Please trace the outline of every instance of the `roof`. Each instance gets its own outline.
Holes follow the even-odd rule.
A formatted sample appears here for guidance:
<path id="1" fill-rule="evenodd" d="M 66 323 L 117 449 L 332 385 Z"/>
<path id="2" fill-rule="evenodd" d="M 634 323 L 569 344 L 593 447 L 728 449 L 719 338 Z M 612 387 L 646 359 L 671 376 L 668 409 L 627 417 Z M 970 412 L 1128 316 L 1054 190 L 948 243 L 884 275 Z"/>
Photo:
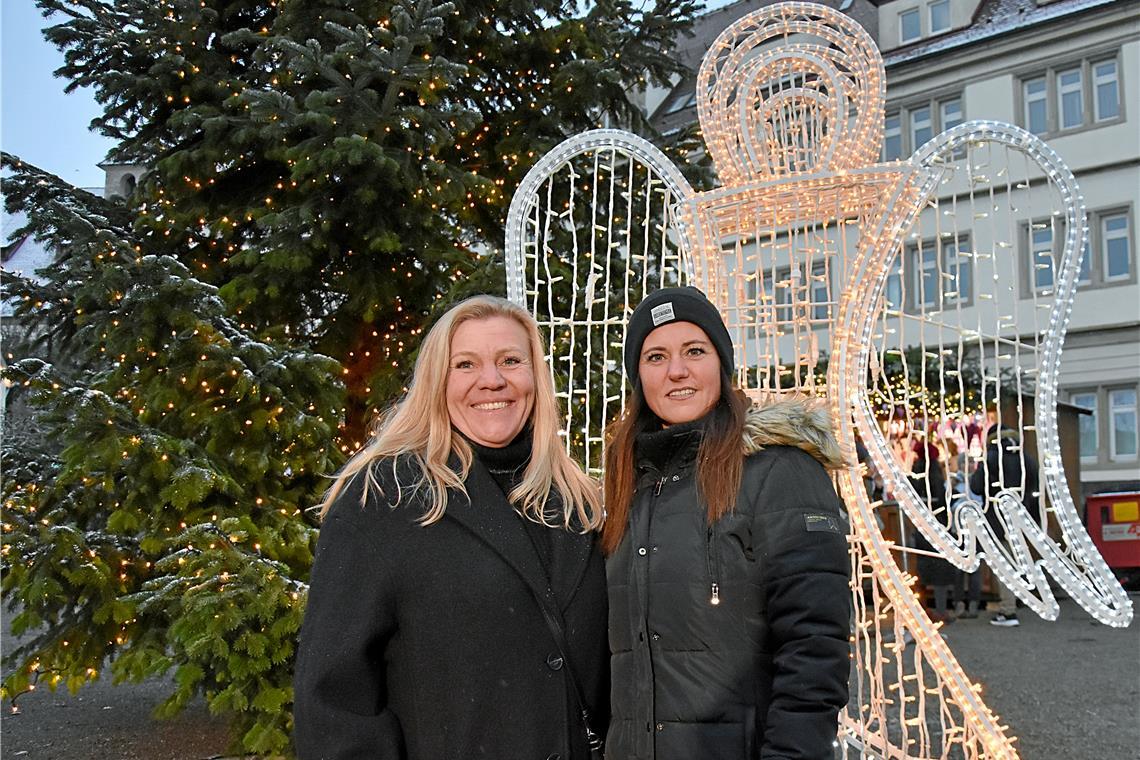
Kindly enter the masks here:
<path id="1" fill-rule="evenodd" d="M 4 272 L 26 276 L 42 283 L 43 279 L 34 274 L 35 270 L 48 266 L 54 257 L 46 245 L 30 234 L 16 235 L 17 230 L 27 224 L 27 217 L 23 212 L 11 213 L 3 212 L 0 216 L 0 228 L 2 228 L 2 248 L 0 248 L 0 258 Z M 0 316 L 7 317 L 12 315 L 13 311 L 11 304 L 6 300 L 0 303 Z"/>
<path id="2" fill-rule="evenodd" d="M 52 262 L 53 255 L 46 245 L 30 234 L 16 235 L 17 231 L 28 223 L 27 215 L 22 212 L 12 213 L 4 212 L 0 217 L 3 239 L 0 257 L 4 271 L 19 274 L 30 275 L 37 269 L 43 268 Z"/>
<path id="3" fill-rule="evenodd" d="M 983 42 L 1010 33 L 1100 7 L 1128 3 L 1136 0 L 1062 0 L 1040 5 L 1034 0 L 983 0 L 969 26 L 953 32 L 922 40 L 911 45 L 896 49 L 884 55 L 884 62 L 887 67 L 900 64 Z"/>

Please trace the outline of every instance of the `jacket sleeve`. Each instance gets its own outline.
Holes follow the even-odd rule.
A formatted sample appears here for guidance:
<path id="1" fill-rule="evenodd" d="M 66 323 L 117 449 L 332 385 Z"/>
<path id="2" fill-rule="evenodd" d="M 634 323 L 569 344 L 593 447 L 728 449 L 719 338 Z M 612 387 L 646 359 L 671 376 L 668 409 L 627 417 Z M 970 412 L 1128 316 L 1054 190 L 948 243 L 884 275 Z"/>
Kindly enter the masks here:
<path id="1" fill-rule="evenodd" d="M 773 676 L 761 756 L 766 760 L 800 758 L 816 760 L 832 757 L 837 733 L 839 711 L 847 705 L 850 656 L 851 597 L 849 583 L 848 523 L 846 513 L 824 468 L 805 452 L 788 449 L 777 458 L 759 491 L 757 507 L 758 531 L 764 543 L 765 578 Z"/>
<path id="2" fill-rule="evenodd" d="M 354 483 L 347 486 L 324 519 L 318 540 L 294 677 L 294 739 L 299 760 L 397 759 L 405 756 L 401 728 L 397 717 L 387 708 L 384 649 L 396 626 L 393 592 L 375 530 L 367 523 L 379 520 L 378 510 L 387 508 L 372 501 L 362 511 L 359 486 Z"/>
<path id="3" fill-rule="evenodd" d="M 981 463 L 971 474 L 968 482 L 969 490 L 973 493 L 985 499 L 988 495 L 985 472 L 987 468 L 987 463 Z M 987 452 L 987 460 L 989 458 Z"/>
<path id="4" fill-rule="evenodd" d="M 1020 483 L 1021 477 L 1021 470 L 1020 461 L 1015 457 L 1004 456 L 1001 447 L 995 443 L 991 443 L 987 448 L 985 461 L 975 470 L 970 479 L 970 490 L 977 495 L 984 497 L 988 500 L 993 498 L 1007 485 L 1011 484 L 1016 485 Z"/>

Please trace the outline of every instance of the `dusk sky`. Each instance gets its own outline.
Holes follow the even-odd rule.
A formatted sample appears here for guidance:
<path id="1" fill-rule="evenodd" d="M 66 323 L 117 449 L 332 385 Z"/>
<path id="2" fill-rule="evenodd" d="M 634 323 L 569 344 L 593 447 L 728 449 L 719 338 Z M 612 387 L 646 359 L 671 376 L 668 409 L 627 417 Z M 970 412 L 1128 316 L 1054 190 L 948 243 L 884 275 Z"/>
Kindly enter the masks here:
<path id="1" fill-rule="evenodd" d="M 63 55 L 43 39 L 40 30 L 52 22 L 44 20 L 32 0 L 4 0 L 0 5 L 0 148 L 79 186 L 103 188 L 103 174 L 97 165 L 114 143 L 87 129 L 89 122 L 101 112 L 90 89 L 64 94 L 66 81 L 53 76 L 52 72 L 63 64 Z"/>
<path id="2" fill-rule="evenodd" d="M 0 148 L 81 187 L 103 187 L 103 172 L 97 167 L 114 143 L 88 129 L 88 124 L 101 112 L 91 90 L 79 90 L 65 95 L 66 81 L 53 76 L 52 72 L 63 64 L 63 56 L 56 48 L 44 40 L 40 31 L 43 27 L 64 20 L 45 20 L 31 0 L 3 0 L 0 4 Z M 706 5 L 709 9 L 728 5 L 732 0 L 709 0 Z"/>

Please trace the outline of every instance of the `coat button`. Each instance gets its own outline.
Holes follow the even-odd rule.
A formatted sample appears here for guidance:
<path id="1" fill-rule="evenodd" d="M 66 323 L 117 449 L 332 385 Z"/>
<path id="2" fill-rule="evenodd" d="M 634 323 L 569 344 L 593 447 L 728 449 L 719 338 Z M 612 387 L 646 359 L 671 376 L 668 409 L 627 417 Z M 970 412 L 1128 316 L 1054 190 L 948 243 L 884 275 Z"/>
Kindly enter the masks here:
<path id="1" fill-rule="evenodd" d="M 548 657 L 546 662 L 549 668 L 556 671 L 561 669 L 563 666 L 563 658 L 556 654 L 550 654 Z"/>
<path id="2" fill-rule="evenodd" d="M 655 641 L 659 641 L 661 637 L 658 633 L 653 633 L 651 638 Z"/>
<path id="3" fill-rule="evenodd" d="M 659 731 L 663 731 L 664 727 L 664 723 L 657 723 L 656 726 L 656 730 Z"/>
<path id="4" fill-rule="evenodd" d="M 645 547 L 639 547 L 638 549 L 638 553 L 640 556 L 644 556 L 648 553 Z"/>

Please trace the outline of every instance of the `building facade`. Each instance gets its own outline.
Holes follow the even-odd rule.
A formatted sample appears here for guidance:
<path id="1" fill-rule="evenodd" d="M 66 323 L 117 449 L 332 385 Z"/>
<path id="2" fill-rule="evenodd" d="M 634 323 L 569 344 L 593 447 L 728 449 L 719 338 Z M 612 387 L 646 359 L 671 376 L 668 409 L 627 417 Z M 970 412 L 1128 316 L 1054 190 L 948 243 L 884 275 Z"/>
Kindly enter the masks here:
<path id="1" fill-rule="evenodd" d="M 1136 212 L 1140 197 L 1140 8 L 1129 0 L 844 0 L 824 3 L 854 18 L 870 33 L 884 56 L 887 86 L 882 161 L 905 159 L 935 135 L 964 121 L 980 119 L 1014 123 L 1046 140 L 1076 176 L 1086 205 L 1089 234 L 1061 362 L 1059 399 L 1090 411 L 1080 417 L 1081 486 L 1085 494 L 1116 490 L 1140 490 L 1137 418 L 1140 383 L 1140 286 L 1138 279 Z M 1054 265 L 1065 230 L 1027 218 L 1016 243 L 1016 268 L 999 276 L 1009 283 L 1006 310 L 1014 316 L 1010 336 L 1033 334 L 1036 302 L 1054 288 Z M 644 92 L 644 105 L 654 125 L 665 134 L 696 121 L 694 77 L 678 80 L 672 88 Z M 694 69 L 720 31 L 743 15 L 771 3 L 745 0 L 701 16 L 681 53 Z M 934 279 L 923 274 L 923 258 L 908 264 L 910 282 L 887 281 L 887 298 L 901 299 L 900 310 L 919 311 L 928 307 Z M 971 275 L 952 268 L 957 308 L 983 308 L 969 292 L 983 273 L 980 259 Z M 942 257 L 970 247 L 972 232 L 954 230 L 956 245 L 938 247 Z M 920 240 L 908 241 L 903 256 L 933 256 Z"/>

